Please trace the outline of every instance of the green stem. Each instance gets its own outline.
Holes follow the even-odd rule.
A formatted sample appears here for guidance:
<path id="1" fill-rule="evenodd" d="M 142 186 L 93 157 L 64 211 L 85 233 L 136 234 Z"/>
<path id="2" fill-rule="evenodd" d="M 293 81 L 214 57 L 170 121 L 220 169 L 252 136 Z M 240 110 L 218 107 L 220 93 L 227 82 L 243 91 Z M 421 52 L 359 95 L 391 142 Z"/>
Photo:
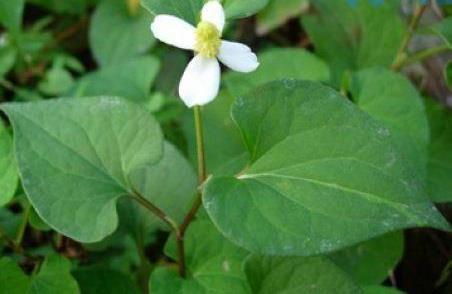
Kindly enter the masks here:
<path id="1" fill-rule="evenodd" d="M 0 240 L 4 240 L 7 246 L 11 248 L 15 253 L 19 255 L 28 257 L 22 247 L 14 242 L 14 240 L 9 237 L 6 232 L 1 226 L 0 228 Z"/>
<path id="2" fill-rule="evenodd" d="M 201 106 L 195 106 L 194 109 L 195 133 L 196 135 L 197 157 L 198 163 L 198 182 L 199 186 L 197 195 L 193 203 L 191 208 L 185 217 L 183 222 L 179 228 L 179 236 L 177 236 L 177 242 L 179 262 L 179 272 L 182 277 L 185 277 L 186 273 L 185 266 L 184 238 L 187 229 L 191 222 L 195 217 L 197 212 L 202 204 L 202 194 L 201 190 L 200 190 L 206 179 L 206 171 L 205 156 L 204 139 L 203 132 L 202 115 Z"/>
<path id="3" fill-rule="evenodd" d="M 19 229 L 17 233 L 15 243 L 17 244 L 21 244 L 23 239 L 24 235 L 28 222 L 30 212 L 31 208 L 31 204 L 29 203 L 27 203 L 24 210 L 23 215 L 22 221 L 20 225 Z"/>
<path id="4" fill-rule="evenodd" d="M 400 47 L 397 54 L 394 62 L 392 66 L 393 69 L 396 70 L 400 69 L 399 63 L 400 64 L 406 57 L 406 52 L 413 36 L 419 24 L 421 17 L 428 7 L 428 4 L 424 5 L 420 5 L 415 9 L 414 14 L 411 20 L 407 30 L 405 34 Z"/>
<path id="5" fill-rule="evenodd" d="M 428 58 L 447 51 L 452 50 L 452 48 L 448 45 L 442 45 L 440 46 L 434 47 L 419 51 L 403 59 L 397 64 L 393 66 L 394 71 L 395 70 L 399 70 L 405 66 L 419 62 Z"/>
<path id="6" fill-rule="evenodd" d="M 150 211 L 164 222 L 173 230 L 176 232 L 178 231 L 178 227 L 177 223 L 173 220 L 163 211 L 145 198 L 140 192 L 136 191 L 135 190 L 131 196 L 132 198 L 144 207 Z"/>

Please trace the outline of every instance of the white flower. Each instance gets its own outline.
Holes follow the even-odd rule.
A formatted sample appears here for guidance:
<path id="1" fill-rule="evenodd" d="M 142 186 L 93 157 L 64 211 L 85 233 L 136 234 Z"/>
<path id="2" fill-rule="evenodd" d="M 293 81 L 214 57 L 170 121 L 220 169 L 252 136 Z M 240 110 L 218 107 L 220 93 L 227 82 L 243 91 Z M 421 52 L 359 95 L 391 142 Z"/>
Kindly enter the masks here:
<path id="1" fill-rule="evenodd" d="M 217 0 L 207 1 L 201 12 L 201 21 L 196 28 L 185 21 L 174 16 L 168 15 L 160 15 L 156 16 L 151 26 L 151 29 L 155 37 L 161 41 L 179 48 L 195 51 L 195 56 L 188 65 L 182 77 L 179 87 L 179 94 L 181 98 L 188 107 L 192 107 L 196 105 L 204 105 L 214 100 L 218 94 L 220 83 L 220 66 L 218 60 L 233 70 L 241 72 L 251 72 L 257 69 L 259 64 L 256 56 L 249 47 L 243 44 L 221 40 L 221 36 L 225 23 L 225 14 L 222 6 Z"/>

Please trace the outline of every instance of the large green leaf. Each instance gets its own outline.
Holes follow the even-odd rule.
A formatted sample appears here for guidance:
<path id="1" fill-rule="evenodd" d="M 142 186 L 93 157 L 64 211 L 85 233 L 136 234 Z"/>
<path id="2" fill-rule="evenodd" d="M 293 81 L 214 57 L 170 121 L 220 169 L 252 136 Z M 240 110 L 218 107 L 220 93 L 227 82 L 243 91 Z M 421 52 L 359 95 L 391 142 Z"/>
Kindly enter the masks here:
<path id="1" fill-rule="evenodd" d="M 158 125 L 148 113 L 138 106 L 119 98 L 107 97 L 97 98 L 61 99 L 30 103 L 12 103 L 1 106 L 13 123 L 16 152 L 24 188 L 31 202 L 44 221 L 63 234 L 80 241 L 89 242 L 98 241 L 113 232 L 117 225 L 117 216 L 115 207 L 117 199 L 132 194 L 132 188 L 129 177 L 134 170 L 158 160 L 162 154 L 162 136 Z"/>
<path id="2" fill-rule="evenodd" d="M 330 257 L 335 263 L 352 277 L 361 285 L 376 285 L 380 284 L 386 279 L 388 275 L 395 267 L 401 258 L 403 253 L 403 234 L 400 232 L 385 235 L 359 244 L 341 251 L 331 254 Z"/>
<path id="3" fill-rule="evenodd" d="M 234 72 L 230 72 L 224 77 L 229 91 L 236 97 L 244 94 L 255 87 L 274 80 L 286 78 L 320 81 L 328 81 L 330 77 L 330 72 L 328 66 L 320 59 L 311 53 L 303 49 L 285 48 L 279 48 L 275 49 L 271 49 L 259 55 L 260 66 L 254 73 L 244 74 Z"/>
<path id="4" fill-rule="evenodd" d="M 136 102 L 143 103 L 148 101 L 150 88 L 159 70 L 159 60 L 150 56 L 145 56 L 131 60 L 120 64 L 116 64 L 87 75 L 80 79 L 71 93 L 76 96 L 98 96 L 102 95 L 123 97 Z"/>
<path id="5" fill-rule="evenodd" d="M 0 263 L 0 290 L 1 294 L 13 293 L 22 294 L 52 294 L 56 293 L 73 294 L 78 294 L 80 291 L 77 283 L 70 273 L 71 263 L 66 259 L 57 255 L 49 255 L 44 261 L 40 268 L 38 273 L 30 277 L 26 276 L 18 266 L 11 260 L 7 258 L 1 258 Z"/>
<path id="6" fill-rule="evenodd" d="M 349 276 L 333 263 L 325 257 L 280 257 L 250 256 L 245 263 L 245 271 L 253 293 L 262 294 L 285 293 L 289 294 L 306 293 L 341 293 L 345 294 L 362 293 L 362 291 Z"/>
<path id="7" fill-rule="evenodd" d="M 439 104 L 432 101 L 428 101 L 427 105 L 431 134 L 431 141 L 429 147 L 427 187 L 430 198 L 435 202 L 448 202 L 452 201 L 452 116 L 452 112 Z"/>
<path id="8" fill-rule="evenodd" d="M 21 29 L 23 11 L 25 2 L 25 0 L 6 0 L 0 1 L 0 23 L 5 27 L 13 32 L 17 32 Z"/>
<path id="9" fill-rule="evenodd" d="M 140 292 L 136 284 L 127 276 L 119 272 L 113 270 L 93 267 L 81 268 L 77 269 L 72 273 L 80 286 L 81 293 L 86 294 L 139 294 Z"/>
<path id="10" fill-rule="evenodd" d="M 423 194 L 422 185 L 405 165 L 403 158 L 392 144 L 393 140 L 390 130 L 362 112 L 337 92 L 318 83 L 289 80 L 284 80 L 271 83 L 237 99 L 232 110 L 233 116 L 241 131 L 251 158 L 249 166 L 237 177 L 213 177 L 206 185 L 203 198 L 204 206 L 215 224 L 226 237 L 253 252 L 264 254 L 291 255 L 311 255 L 333 251 L 397 229 L 416 226 L 431 226 L 444 229 L 450 229 L 447 223 Z"/>
<path id="11" fill-rule="evenodd" d="M 139 10 L 137 15 L 131 16 L 128 11 L 125 0 L 107 0 L 102 2 L 97 8 L 92 18 L 89 35 L 91 48 L 94 56 L 98 63 L 102 66 L 120 63 L 138 55 L 145 53 L 151 46 L 155 40 L 150 32 L 149 27 L 151 22 L 151 18 L 148 13 L 143 10 Z"/>
<path id="12" fill-rule="evenodd" d="M 17 165 L 14 157 L 13 150 L 13 143 L 11 138 L 8 132 L 4 126 L 2 121 L 0 119 L 0 188 L 0 207 L 4 205 L 9 202 L 14 195 L 18 184 L 18 176 Z"/>
<path id="13" fill-rule="evenodd" d="M 166 14 L 173 15 L 183 19 L 195 25 L 198 23 L 202 6 L 208 0 L 141 0 L 143 6 L 149 10 L 153 15 Z M 226 16 L 229 19 L 247 17 L 256 13 L 267 5 L 269 0 L 249 0 L 245 1 L 241 0 L 221 0 L 225 10 Z"/>
<path id="14" fill-rule="evenodd" d="M 333 80 L 335 84 L 340 84 L 342 73 L 346 70 L 363 68 L 377 65 L 388 66 L 392 63 L 396 55 L 404 34 L 404 23 L 400 17 L 399 10 L 400 5 L 399 1 L 384 0 L 380 5 L 374 5 L 369 1 L 360 1 L 356 6 L 350 5 L 349 0 L 339 0 L 335 1 L 325 0 L 317 0 L 312 3 L 314 6 L 313 13 L 302 17 L 303 24 L 314 44 L 316 52 L 323 58 L 329 62 L 333 70 Z"/>
<path id="15" fill-rule="evenodd" d="M 156 294 L 163 293 L 191 293 L 195 294 L 204 293 L 229 293 L 233 294 L 250 293 L 246 278 L 241 266 L 247 252 L 231 243 L 223 237 L 209 221 L 200 219 L 191 224 L 187 232 L 185 242 L 186 260 L 188 269 L 189 277 L 184 280 L 179 277 L 175 268 L 159 267 L 152 273 L 150 281 L 150 287 L 151 292 Z M 176 249 L 174 237 L 167 242 L 166 253 L 170 256 L 176 259 Z"/>

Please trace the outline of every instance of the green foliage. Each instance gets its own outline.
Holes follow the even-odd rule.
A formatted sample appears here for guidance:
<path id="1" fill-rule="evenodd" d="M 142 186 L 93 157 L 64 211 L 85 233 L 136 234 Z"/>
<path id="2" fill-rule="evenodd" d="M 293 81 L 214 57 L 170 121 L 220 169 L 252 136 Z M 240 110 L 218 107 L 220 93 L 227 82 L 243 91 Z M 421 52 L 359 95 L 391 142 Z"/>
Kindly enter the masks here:
<path id="1" fill-rule="evenodd" d="M 0 195 L 0 207 L 6 204 L 13 196 L 16 190 L 18 182 L 18 176 L 17 167 L 13 152 L 13 145 L 12 140 L 9 133 L 1 121 L 0 122 L 0 188 L 1 186 Z"/>
<path id="2" fill-rule="evenodd" d="M 172 35 L 194 51 L 182 50 L 158 43 L 149 29 L 155 15 L 170 14 L 197 26 L 205 0 L 0 0 L 0 294 L 159 293 L 211 294 L 294 293 L 361 293 L 365 294 L 427 292 L 448 292 L 449 264 L 439 273 L 451 228 L 448 202 L 452 202 L 452 119 L 448 94 L 452 84 L 452 66 L 445 58 L 428 58 L 452 49 L 452 24 L 449 7 L 436 7 L 445 17 L 441 20 L 432 19 L 432 9 L 390 0 L 220 0 L 227 20 L 220 38 L 247 45 L 201 44 L 199 36 Z M 192 98 L 216 98 L 208 104 L 189 110 L 179 97 L 186 94 L 180 83 L 183 74 L 192 78 Z M 203 45 L 218 49 L 221 78 L 198 53 Z M 410 269 L 418 267 L 429 273 L 428 278 L 417 276 Z M 442 203 L 440 212 L 431 202 Z M 187 67 L 195 54 L 199 57 Z"/>
<path id="3" fill-rule="evenodd" d="M 313 14 L 302 17 L 302 22 L 314 44 L 316 53 L 329 62 L 333 72 L 333 82 L 338 85 L 344 71 L 364 68 L 377 65 L 388 66 L 394 61 L 404 33 L 404 25 L 399 15 L 399 3 L 396 1 L 384 0 L 381 5 L 374 5 L 367 1 L 359 1 L 355 8 L 346 0 L 331 1 L 327 0 L 316 0 L 313 4 L 315 9 Z M 329 17 L 332 15 L 340 15 L 340 17 Z"/>
<path id="4" fill-rule="evenodd" d="M 104 0 L 97 8 L 93 16 L 89 34 L 91 47 L 93 54 L 97 61 L 101 66 L 106 66 L 123 62 L 137 55 L 145 53 L 152 45 L 155 41 L 151 36 L 149 29 L 151 18 L 144 10 L 139 10 L 136 15 L 131 15 L 127 8 L 126 2 L 122 0 Z"/>
<path id="5" fill-rule="evenodd" d="M 274 257 L 250 256 L 245 263 L 245 271 L 253 293 L 265 294 L 278 293 L 358 293 L 363 293 L 357 284 L 349 277 L 333 263 L 325 257 L 312 257 L 308 258 L 298 257 Z"/>
<path id="6" fill-rule="evenodd" d="M 427 184 L 428 192 L 432 200 L 436 202 L 448 202 L 452 201 L 452 155 L 450 151 L 452 147 L 452 115 L 451 111 L 432 101 L 428 101 L 427 105 L 431 134 L 431 141 L 429 147 L 428 170 L 428 179 Z"/>
<path id="7" fill-rule="evenodd" d="M 0 293 L 14 293 L 21 294 L 25 293 L 32 294 L 50 294 L 55 293 L 76 294 L 80 293 L 78 285 L 70 273 L 71 263 L 66 259 L 56 255 L 49 255 L 44 261 L 40 268 L 38 273 L 29 277 L 24 274 L 14 261 L 6 257 L 0 259 L 0 272 L 3 272 L 0 276 Z"/>
<path id="8" fill-rule="evenodd" d="M 15 33 L 19 32 L 21 28 L 23 11 L 25 2 L 25 0 L 16 0 L 12 1 L 0 1 L 0 23 L 9 30 Z"/>
<path id="9" fill-rule="evenodd" d="M 66 99 L 24 104 L 9 104 L 2 106 L 14 125 L 16 151 L 24 187 L 30 200 L 40 216 L 55 229 L 77 240 L 88 242 L 99 241 L 114 231 L 117 226 L 117 215 L 115 209 L 115 204 L 118 198 L 130 195 L 134 187 L 130 185 L 130 174 L 143 165 L 155 163 L 162 155 L 162 138 L 158 125 L 152 117 L 137 106 L 117 98 L 102 97 L 100 98 Z"/>
<path id="10" fill-rule="evenodd" d="M 314 255 L 336 250 L 390 231 L 413 226 L 430 226 L 447 229 L 447 224 L 423 194 L 422 185 L 411 174 L 397 150 L 392 144 L 391 131 L 364 114 L 334 91 L 315 83 L 284 80 L 272 83 L 236 100 L 232 111 L 234 119 L 240 128 L 251 159 L 250 165 L 237 177 L 213 177 L 205 187 L 204 206 L 214 222 L 225 235 L 252 252 L 275 255 Z"/>
<path id="11" fill-rule="evenodd" d="M 190 226 L 186 236 L 186 257 L 188 269 L 190 276 L 188 279 L 184 280 L 179 277 L 175 268 L 159 267 L 152 273 L 150 281 L 150 289 L 152 293 L 242 293 L 250 293 L 246 278 L 241 265 L 242 260 L 246 257 L 247 253 L 246 251 L 236 246 L 221 236 L 209 220 L 198 220 Z M 167 254 L 171 257 L 176 258 L 176 251 L 174 239 L 169 239 L 166 249 Z"/>
<path id="12" fill-rule="evenodd" d="M 328 66 L 320 59 L 314 55 L 302 49 L 287 49 L 280 48 L 268 50 L 259 56 L 260 67 L 254 72 L 249 74 L 245 74 L 233 72 L 228 73 L 228 75 L 224 78 L 229 90 L 235 97 L 240 96 L 252 89 L 256 87 L 271 81 L 286 78 L 320 81 L 327 81 L 330 77 L 330 72 Z"/>

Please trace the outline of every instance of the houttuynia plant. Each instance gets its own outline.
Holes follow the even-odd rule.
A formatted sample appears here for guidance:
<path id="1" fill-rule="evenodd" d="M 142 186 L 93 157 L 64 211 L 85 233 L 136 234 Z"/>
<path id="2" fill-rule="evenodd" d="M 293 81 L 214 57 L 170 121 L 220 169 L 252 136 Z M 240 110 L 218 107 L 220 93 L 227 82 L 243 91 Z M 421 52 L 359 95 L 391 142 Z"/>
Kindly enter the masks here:
<path id="1" fill-rule="evenodd" d="M 0 111 L 0 294 L 19 293 L 169 293 L 201 294 L 216 293 L 244 294 L 259 293 L 452 293 L 452 237 L 450 230 L 452 191 L 452 157 L 451 70 L 447 58 L 452 48 L 452 7 L 436 1 L 262 0 L 0 0 Z"/>

